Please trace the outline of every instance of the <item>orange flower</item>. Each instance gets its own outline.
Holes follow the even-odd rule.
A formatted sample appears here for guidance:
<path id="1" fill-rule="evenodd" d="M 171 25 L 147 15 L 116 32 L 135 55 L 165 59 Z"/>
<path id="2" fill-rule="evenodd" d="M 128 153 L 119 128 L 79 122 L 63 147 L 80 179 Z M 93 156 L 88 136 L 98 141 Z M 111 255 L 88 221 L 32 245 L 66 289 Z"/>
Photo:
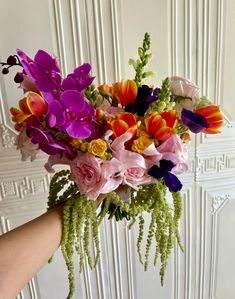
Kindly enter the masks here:
<path id="1" fill-rule="evenodd" d="M 123 134 L 128 131 L 129 133 L 130 131 L 133 135 L 134 136 L 136 134 L 137 128 L 139 124 L 137 121 L 135 116 L 131 113 L 125 112 L 121 112 L 113 119 L 107 121 L 108 127 L 110 129 L 113 131 L 113 138 L 115 138 Z"/>
<path id="2" fill-rule="evenodd" d="M 100 90 L 101 95 L 106 95 L 111 96 L 113 97 L 114 95 L 112 87 L 111 87 L 108 85 L 104 83 L 105 84 L 100 85 L 98 88 L 99 92 Z"/>
<path id="3" fill-rule="evenodd" d="M 115 97 L 118 101 L 118 102 L 124 106 L 128 105 L 126 104 L 134 103 L 136 99 L 138 88 L 136 82 L 133 80 L 126 80 L 124 81 L 115 83 L 112 85 L 113 89 L 113 94 L 114 92 Z"/>
<path id="4" fill-rule="evenodd" d="M 20 110 L 14 107 L 10 108 L 10 112 L 12 116 L 12 121 L 16 123 L 15 127 L 18 131 L 22 125 L 27 119 L 33 115 L 38 116 L 36 117 L 40 118 L 46 113 L 47 109 L 47 105 L 43 98 L 38 94 L 34 92 L 29 92 L 27 96 L 19 101 L 19 106 Z"/>
<path id="5" fill-rule="evenodd" d="M 150 136 L 154 136 L 157 141 L 164 141 L 176 133 L 176 128 L 178 124 L 178 116 L 176 111 L 174 110 L 170 110 L 161 113 L 155 112 L 150 114 L 146 116 L 144 122 L 145 120 L 146 129 L 148 133 Z"/>
<path id="6" fill-rule="evenodd" d="M 194 110 L 194 112 L 200 114 L 205 117 L 209 125 L 210 126 L 206 129 L 202 130 L 203 133 L 209 134 L 213 134 L 220 133 L 219 127 L 220 128 L 221 128 L 223 124 L 223 116 L 220 110 L 219 106 L 215 105 L 210 105 Z"/>

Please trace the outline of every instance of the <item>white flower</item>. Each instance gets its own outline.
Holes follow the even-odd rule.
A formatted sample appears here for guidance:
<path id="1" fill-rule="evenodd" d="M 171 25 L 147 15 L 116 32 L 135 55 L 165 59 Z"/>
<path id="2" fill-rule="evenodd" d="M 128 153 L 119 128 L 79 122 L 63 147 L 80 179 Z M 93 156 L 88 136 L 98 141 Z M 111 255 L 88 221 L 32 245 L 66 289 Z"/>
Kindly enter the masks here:
<path id="1" fill-rule="evenodd" d="M 31 139 L 27 136 L 26 131 L 26 126 L 23 126 L 20 130 L 20 132 L 16 140 L 17 150 L 18 148 L 21 152 L 21 156 L 22 161 L 26 161 L 30 156 L 30 160 L 32 161 L 36 159 L 36 156 L 39 150 L 37 144 L 33 144 L 31 141 Z"/>
<path id="2" fill-rule="evenodd" d="M 195 83 L 183 77 L 178 76 L 174 76 L 170 78 L 170 87 L 171 91 L 174 95 L 179 96 L 191 98 L 198 98 L 199 96 L 200 89 L 199 88 Z"/>

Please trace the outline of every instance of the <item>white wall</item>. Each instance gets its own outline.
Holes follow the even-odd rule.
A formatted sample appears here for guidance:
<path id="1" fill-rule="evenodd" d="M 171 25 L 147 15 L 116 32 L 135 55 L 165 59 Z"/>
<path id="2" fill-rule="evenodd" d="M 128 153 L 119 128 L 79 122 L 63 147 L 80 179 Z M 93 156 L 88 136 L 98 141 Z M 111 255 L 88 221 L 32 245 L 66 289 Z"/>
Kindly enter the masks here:
<path id="1" fill-rule="evenodd" d="M 222 107 L 227 119 L 226 124 L 221 135 L 213 136 L 198 136 L 192 140 L 190 153 L 191 161 L 191 170 L 181 179 L 184 183 L 184 213 L 181 223 L 181 231 L 185 252 L 181 253 L 176 247 L 169 262 L 164 288 L 160 287 L 158 270 L 151 267 L 146 274 L 137 260 L 136 243 L 137 228 L 130 232 L 124 223 L 105 222 L 101 227 L 102 259 L 97 269 L 90 272 L 87 267 L 82 275 L 77 274 L 77 289 L 75 298 L 112 299 L 192 299 L 233 299 L 235 291 L 235 239 L 234 235 L 235 223 L 235 116 L 234 102 L 235 32 L 235 2 L 231 0 L 102 0 L 20 0 L 0 0 L 0 60 L 4 60 L 18 47 L 33 55 L 39 47 L 58 55 L 64 74 L 68 73 L 77 65 L 83 62 L 88 62 L 92 64 L 97 83 L 110 82 L 124 78 L 133 78 L 133 72 L 128 65 L 128 58 L 137 56 L 137 47 L 141 44 L 143 36 L 146 31 L 150 32 L 152 37 L 152 50 L 156 59 L 150 65 L 158 72 L 155 82 L 160 83 L 167 75 L 178 74 L 188 77 L 197 82 L 202 88 L 202 93 L 207 95 Z M 0 76 L 0 234 L 23 223 L 45 211 L 49 181 L 49 177 L 42 166 L 46 156 L 42 155 L 33 163 L 20 161 L 19 153 L 15 150 L 14 143 L 16 135 L 10 120 L 8 108 L 17 104 L 22 92 L 12 87 L 12 76 Z M 17 298 L 26 299 L 64 299 L 67 293 L 68 286 L 64 263 L 59 250 L 52 265 L 46 265 Z"/>

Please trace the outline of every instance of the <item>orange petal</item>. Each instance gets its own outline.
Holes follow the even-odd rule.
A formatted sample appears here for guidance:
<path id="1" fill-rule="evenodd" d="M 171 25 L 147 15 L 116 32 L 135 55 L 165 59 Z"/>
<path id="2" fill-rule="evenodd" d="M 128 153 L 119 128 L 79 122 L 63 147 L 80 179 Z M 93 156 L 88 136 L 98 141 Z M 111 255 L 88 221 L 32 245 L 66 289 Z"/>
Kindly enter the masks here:
<path id="1" fill-rule="evenodd" d="M 114 136 L 117 137 L 123 134 L 127 131 L 129 127 L 125 121 L 118 119 L 116 119 L 111 122 L 111 126 L 114 133 Z"/>
<path id="2" fill-rule="evenodd" d="M 136 123 L 136 118 L 132 113 L 126 112 L 122 112 L 118 114 L 117 117 L 117 118 L 122 120 L 126 122 L 127 123 L 129 127 L 134 126 Z"/>
<path id="3" fill-rule="evenodd" d="M 161 115 L 166 121 L 168 127 L 173 128 L 177 127 L 178 123 L 178 114 L 176 110 L 171 110 L 163 112 L 162 111 Z"/>
<path id="4" fill-rule="evenodd" d="M 28 106 L 27 99 L 27 97 L 24 98 L 19 101 L 19 106 L 23 113 L 27 114 L 31 114 L 31 112 Z"/>
<path id="5" fill-rule="evenodd" d="M 215 112 L 219 112 L 220 114 L 220 110 L 219 106 L 215 105 L 210 105 L 200 108 L 196 109 L 194 112 L 198 113 L 204 116 L 205 117 L 209 116 L 210 115 Z"/>
<path id="6" fill-rule="evenodd" d="M 33 92 L 29 92 L 27 98 L 27 105 L 30 110 L 31 114 L 35 115 L 40 118 L 41 117 L 46 113 L 47 109 L 47 105 L 43 98 L 39 95 L 38 94 Z"/>

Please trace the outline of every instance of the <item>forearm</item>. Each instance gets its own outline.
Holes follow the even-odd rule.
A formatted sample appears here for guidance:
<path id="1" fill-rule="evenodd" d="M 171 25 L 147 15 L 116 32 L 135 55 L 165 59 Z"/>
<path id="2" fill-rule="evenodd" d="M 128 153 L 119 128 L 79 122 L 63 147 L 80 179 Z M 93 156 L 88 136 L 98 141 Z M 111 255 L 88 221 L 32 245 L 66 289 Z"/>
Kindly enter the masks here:
<path id="1" fill-rule="evenodd" d="M 13 299 L 25 285 L 38 271 L 47 261 L 53 254 L 60 244 L 62 232 L 62 223 L 63 207 L 60 206 L 21 226 L 0 237 L 0 298 L 9 299 Z"/>

